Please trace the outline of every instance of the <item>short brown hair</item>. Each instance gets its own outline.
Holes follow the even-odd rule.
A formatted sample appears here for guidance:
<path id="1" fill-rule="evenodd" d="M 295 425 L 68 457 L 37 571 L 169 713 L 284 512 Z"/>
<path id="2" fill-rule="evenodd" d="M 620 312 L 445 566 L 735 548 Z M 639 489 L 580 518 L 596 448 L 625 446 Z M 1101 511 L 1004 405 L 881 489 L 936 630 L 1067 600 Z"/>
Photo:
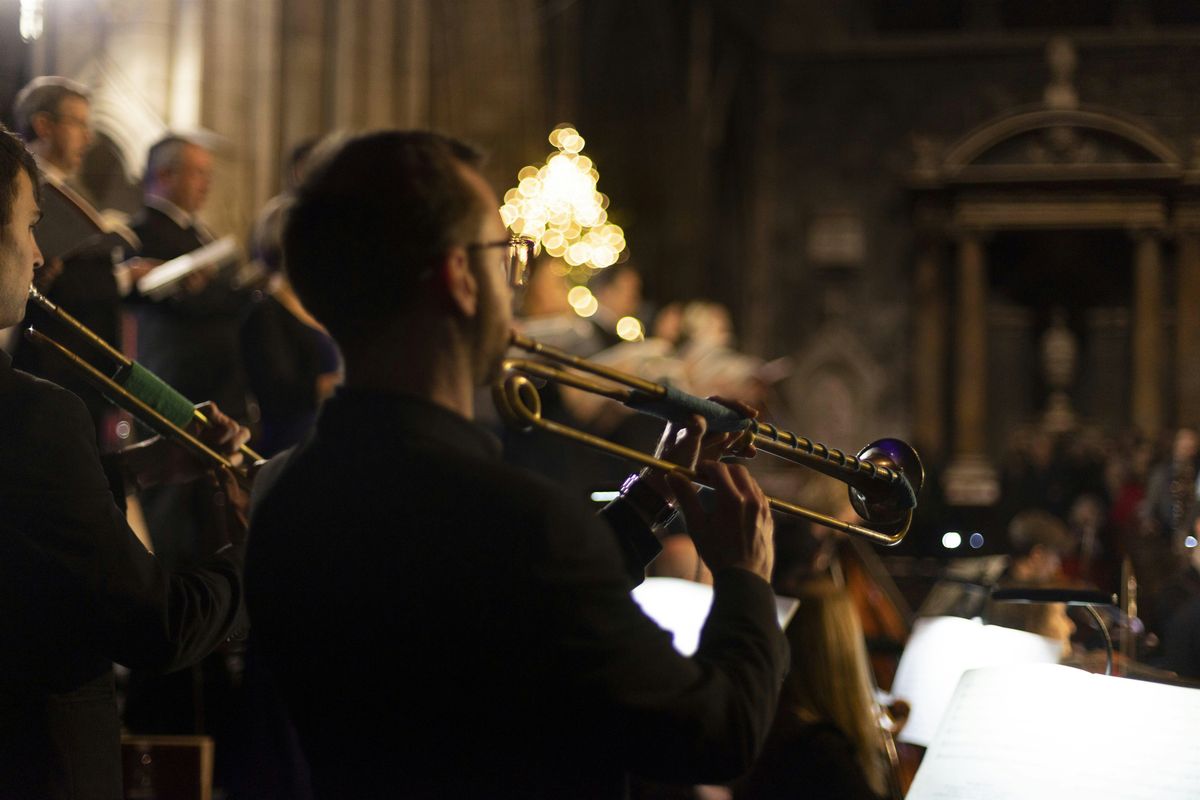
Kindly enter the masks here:
<path id="1" fill-rule="evenodd" d="M 90 102 L 90 94 L 87 88 L 78 82 L 59 76 L 41 76 L 30 81 L 18 94 L 14 103 L 14 120 L 18 133 L 28 142 L 36 138 L 33 126 L 33 117 L 40 113 L 45 113 L 57 118 L 63 98 L 74 97 Z"/>
<path id="2" fill-rule="evenodd" d="M 39 177 L 35 161 L 20 139 L 0 124 L 0 238 L 11 220 L 12 210 L 17 194 L 17 176 L 22 169 L 27 173 L 36 198 L 39 193 Z"/>
<path id="3" fill-rule="evenodd" d="M 430 132 L 382 131 L 349 138 L 324 149 L 320 147 L 287 215 L 283 236 L 284 266 L 302 302 L 342 345 L 365 337 L 380 324 L 392 319 L 412 295 L 422 272 L 453 244 L 462 244 L 481 213 L 477 192 L 466 182 L 459 167 L 478 165 L 479 153 L 456 140 Z"/>

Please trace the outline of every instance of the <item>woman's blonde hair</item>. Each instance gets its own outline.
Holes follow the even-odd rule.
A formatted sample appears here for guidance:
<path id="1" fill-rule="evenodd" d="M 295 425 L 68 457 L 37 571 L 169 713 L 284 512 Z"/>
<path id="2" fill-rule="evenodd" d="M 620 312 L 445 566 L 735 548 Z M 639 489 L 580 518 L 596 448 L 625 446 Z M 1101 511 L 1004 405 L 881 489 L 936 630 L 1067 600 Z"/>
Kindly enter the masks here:
<path id="1" fill-rule="evenodd" d="M 792 712 L 806 722 L 824 722 L 834 725 L 849 739 L 868 783 L 878 795 L 887 791 L 887 768 L 866 649 L 860 621 L 848 593 L 830 582 L 822 580 L 804 584 L 797 593 L 800 604 L 786 631 L 793 660 L 781 695 L 781 713 Z"/>

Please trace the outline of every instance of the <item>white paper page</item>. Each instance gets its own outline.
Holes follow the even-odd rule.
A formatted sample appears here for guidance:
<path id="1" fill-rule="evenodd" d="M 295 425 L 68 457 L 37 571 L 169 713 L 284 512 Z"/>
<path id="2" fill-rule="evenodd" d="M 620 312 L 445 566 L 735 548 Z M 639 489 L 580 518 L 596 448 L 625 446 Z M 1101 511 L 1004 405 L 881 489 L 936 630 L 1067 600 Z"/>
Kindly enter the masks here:
<path id="1" fill-rule="evenodd" d="M 712 604 L 713 590 L 711 586 L 681 579 L 657 577 L 649 578 L 633 590 L 632 595 L 645 614 L 666 630 L 673 634 L 673 644 L 676 650 L 689 657 L 696 651 L 701 630 Z M 776 596 L 777 617 L 781 627 L 785 627 L 799 604 L 799 600 Z"/>
<path id="2" fill-rule="evenodd" d="M 1022 631 L 982 624 L 978 619 L 970 620 L 957 617 L 938 617 L 917 619 L 898 665 L 891 692 L 895 698 L 907 701 L 911 707 L 909 719 L 897 737 L 899 741 L 929 747 L 960 678 L 966 670 L 992 665 L 1026 663 L 1058 663 L 1062 645 L 1055 640 Z"/>
<path id="3" fill-rule="evenodd" d="M 1200 761 L 1193 752 L 1200 727 L 1200 691 L 1092 674 L 1068 667 L 1035 664 L 992 667 L 967 672 L 958 686 L 949 709 L 907 795 L 908 800 L 1061 800 L 1068 797 L 1092 800 L 1195 800 L 1200 797 Z"/>
<path id="4" fill-rule="evenodd" d="M 225 236 L 200 248 L 170 260 L 152 269 L 138 281 L 138 290 L 143 294 L 158 300 L 174 291 L 174 287 L 188 275 L 199 270 L 218 265 L 237 256 L 238 252 L 236 239 L 232 236 Z"/>

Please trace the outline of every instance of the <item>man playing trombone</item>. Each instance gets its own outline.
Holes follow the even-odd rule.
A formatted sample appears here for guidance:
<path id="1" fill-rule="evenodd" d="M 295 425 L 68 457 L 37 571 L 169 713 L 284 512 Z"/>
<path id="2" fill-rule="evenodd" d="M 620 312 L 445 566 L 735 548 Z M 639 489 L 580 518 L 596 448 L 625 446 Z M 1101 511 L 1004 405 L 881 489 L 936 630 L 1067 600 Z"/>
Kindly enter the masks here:
<path id="1" fill-rule="evenodd" d="M 8 356 L 0 350 L 0 798 L 102 800 L 122 796 L 118 718 L 111 662 L 156 669 L 180 668 L 198 660 L 227 638 L 240 617 L 240 527 L 228 528 L 237 541 L 188 570 L 168 574 L 131 531 L 114 497 L 125 499 L 114 470 L 140 485 L 165 478 L 196 477 L 197 469 L 163 440 L 152 440 L 104 466 L 98 453 L 93 426 L 80 399 L 60 387 L 13 369 Z M 39 218 L 36 165 L 19 140 L 0 126 L 0 329 L 21 322 L 34 271 L 43 261 L 33 233 Z M 208 413 L 214 423 L 203 436 L 210 447 L 233 453 L 249 434 L 213 408 Z M 229 512 L 238 512 L 236 483 L 226 480 Z"/>
<path id="2" fill-rule="evenodd" d="M 602 519 L 536 477 L 503 465 L 496 440 L 473 422 L 475 389 L 496 379 L 510 338 L 510 285 L 519 279 L 526 243 L 510 241 L 497 213 L 498 201 L 477 170 L 477 155 L 457 142 L 429 133 L 382 132 L 346 140 L 323 156 L 300 188 L 285 231 L 285 262 L 298 296 L 336 339 L 346 360 L 345 385 L 323 408 L 314 435 L 260 478 L 247 558 L 247 599 L 257 638 L 300 734 L 320 797 L 622 797 L 627 773 L 686 783 L 725 781 L 748 769 L 768 728 L 787 657 L 767 579 L 772 565 L 773 528 L 765 496 L 744 468 L 703 460 L 699 478 L 716 490 L 711 512 L 703 510 L 690 483 L 635 480 Z M 651 529 L 666 493 L 677 495 L 701 554 L 715 575 L 715 598 L 696 656 L 685 659 L 672 649 L 670 637 L 640 612 L 628 592 L 659 548 Z M 695 461 L 705 428 L 698 416 L 666 454 L 678 461 Z"/>

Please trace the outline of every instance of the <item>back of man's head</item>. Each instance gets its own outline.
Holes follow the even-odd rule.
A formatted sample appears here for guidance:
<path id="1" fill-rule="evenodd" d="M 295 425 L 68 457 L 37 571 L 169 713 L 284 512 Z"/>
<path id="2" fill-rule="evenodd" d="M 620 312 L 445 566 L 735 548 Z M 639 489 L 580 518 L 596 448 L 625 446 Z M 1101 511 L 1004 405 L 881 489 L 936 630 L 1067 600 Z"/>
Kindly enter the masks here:
<path id="1" fill-rule="evenodd" d="M 19 138 L 0 124 L 0 243 L 4 241 L 13 212 L 13 206 L 18 192 L 18 175 L 24 169 L 32 185 L 36 197 L 39 186 L 37 167 L 32 156 Z"/>
<path id="2" fill-rule="evenodd" d="M 349 138 L 318 151 L 289 211 L 284 231 L 284 261 L 289 277 L 305 307 L 323 323 L 342 346 L 368 338 L 379 326 L 397 317 L 417 291 L 422 277 L 453 244 L 468 244 L 483 211 L 477 190 L 468 184 L 460 169 L 478 165 L 479 155 L 468 146 L 447 137 L 427 132 L 383 131 Z"/>
<path id="3" fill-rule="evenodd" d="M 91 100 L 88 89 L 78 82 L 59 76 L 41 76 L 30 81 L 18 94 L 14 102 L 13 114 L 17 132 L 27 141 L 33 141 L 36 137 L 33 121 L 38 114 L 47 114 L 56 118 L 59 114 L 62 101 L 69 97 L 74 97 L 87 101 Z"/>

